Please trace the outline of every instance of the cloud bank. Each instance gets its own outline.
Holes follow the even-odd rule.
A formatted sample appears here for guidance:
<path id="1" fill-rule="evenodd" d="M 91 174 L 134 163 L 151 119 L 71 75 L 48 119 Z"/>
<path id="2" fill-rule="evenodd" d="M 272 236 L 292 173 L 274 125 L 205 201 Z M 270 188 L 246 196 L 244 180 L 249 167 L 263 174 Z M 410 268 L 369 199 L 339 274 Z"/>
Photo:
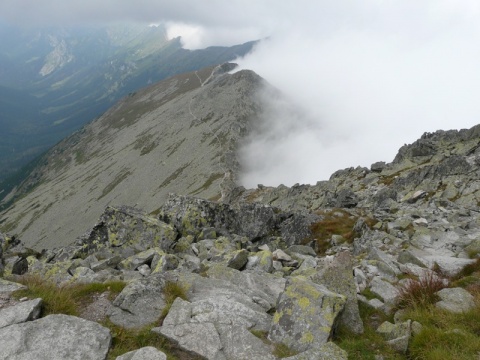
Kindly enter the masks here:
<path id="1" fill-rule="evenodd" d="M 252 187 L 259 183 L 271 185 L 315 182 L 327 179 L 336 170 L 352 166 L 368 166 L 376 161 L 391 161 L 401 145 L 415 141 L 423 132 L 470 127 L 480 122 L 480 103 L 476 99 L 480 93 L 480 69 L 477 63 L 480 53 L 480 28 L 475 19 L 479 9 L 476 4 L 467 2 L 460 4 L 448 1 L 402 2 L 377 2 L 366 2 L 351 8 L 332 7 L 323 12 L 318 8 L 300 22 L 290 24 L 259 45 L 253 53 L 240 61 L 241 67 L 254 70 L 284 92 L 289 99 L 303 109 L 304 116 L 293 116 L 279 106 L 270 104 L 276 111 L 268 114 L 266 122 L 271 126 L 252 137 L 243 152 L 246 169 L 242 181 L 245 186 Z"/>
<path id="2" fill-rule="evenodd" d="M 3 0 L 0 4 L 0 20 L 20 24 L 57 24 L 62 25 L 127 21 L 166 24 L 169 36 L 181 36 L 186 48 L 198 48 L 213 45 L 230 45 L 260 38 L 265 38 L 248 57 L 238 60 L 242 68 L 252 69 L 280 90 L 289 101 L 265 95 L 268 106 L 263 122 L 242 152 L 246 170 L 241 181 L 245 186 L 308 183 L 326 179 L 336 170 L 352 166 L 367 166 L 378 160 L 391 161 L 400 146 L 414 141 L 425 131 L 471 127 L 480 121 L 480 68 L 477 63 L 480 56 L 480 3 L 475 0 L 364 0 L 301 0 L 295 1 L 261 0 L 207 0 L 201 1 L 131 0 L 42 0 Z"/>

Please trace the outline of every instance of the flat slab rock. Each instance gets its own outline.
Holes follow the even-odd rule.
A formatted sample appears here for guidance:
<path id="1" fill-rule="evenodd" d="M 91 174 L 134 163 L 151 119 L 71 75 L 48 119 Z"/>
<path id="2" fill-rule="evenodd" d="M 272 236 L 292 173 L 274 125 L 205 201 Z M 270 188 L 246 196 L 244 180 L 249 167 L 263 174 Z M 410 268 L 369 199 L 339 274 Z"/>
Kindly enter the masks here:
<path id="1" fill-rule="evenodd" d="M 0 329 L 4 328 L 11 325 L 16 324 L 22 323 L 28 321 L 34 320 L 38 318 L 40 314 L 42 305 L 42 299 L 39 298 L 32 300 L 18 303 L 18 304 L 1 309 L 0 310 Z"/>
<path id="2" fill-rule="evenodd" d="M 10 293 L 19 290 L 26 289 L 26 286 L 0 278 L 0 293 Z"/>
<path id="3" fill-rule="evenodd" d="M 111 343 L 111 336 L 110 331 L 97 323 L 71 316 L 63 315 L 51 315 L 37 320 L 8 326 L 0 330 L 0 360 L 96 360 L 105 359 Z"/>
<path id="4" fill-rule="evenodd" d="M 152 331 L 160 334 L 175 342 L 181 348 L 186 351 L 197 354 L 209 360 L 248 360 L 252 359 L 273 360 L 276 358 L 271 354 L 269 347 L 251 333 L 244 324 L 240 322 L 231 324 L 219 317 L 208 317 L 205 319 L 195 317 L 195 309 L 193 304 L 184 300 L 177 298 L 173 304 L 168 315 L 165 319 L 162 327 L 152 329 Z"/>

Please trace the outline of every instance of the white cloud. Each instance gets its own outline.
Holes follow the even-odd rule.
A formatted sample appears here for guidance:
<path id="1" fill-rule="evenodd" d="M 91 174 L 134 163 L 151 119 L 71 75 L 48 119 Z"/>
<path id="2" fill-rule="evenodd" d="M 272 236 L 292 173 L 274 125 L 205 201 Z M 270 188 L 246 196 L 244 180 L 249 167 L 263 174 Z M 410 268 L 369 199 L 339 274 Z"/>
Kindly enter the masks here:
<path id="1" fill-rule="evenodd" d="M 240 61 L 241 67 L 254 70 L 284 92 L 287 97 L 304 109 L 306 116 L 290 118 L 288 112 L 282 111 L 268 120 L 278 122 L 264 131 L 264 136 L 255 135 L 254 140 L 243 150 L 247 169 L 242 181 L 249 187 L 261 182 L 270 185 L 302 183 L 311 183 L 326 179 L 336 170 L 352 166 L 368 166 L 378 160 L 391 161 L 401 145 L 415 141 L 424 131 L 470 127 L 480 121 L 480 104 L 476 99 L 480 94 L 480 70 L 476 62 L 480 55 L 479 26 L 472 12 L 478 13 L 478 6 L 473 3 L 456 7 L 453 2 L 406 2 L 362 2 L 362 7 L 336 14 L 337 25 L 328 24 L 335 8 L 327 8 L 326 15 L 320 12 L 278 32 L 257 47 L 256 51 Z M 282 134 L 282 142 L 265 140 L 274 137 L 271 132 Z M 282 130 L 282 123 L 290 130 Z"/>

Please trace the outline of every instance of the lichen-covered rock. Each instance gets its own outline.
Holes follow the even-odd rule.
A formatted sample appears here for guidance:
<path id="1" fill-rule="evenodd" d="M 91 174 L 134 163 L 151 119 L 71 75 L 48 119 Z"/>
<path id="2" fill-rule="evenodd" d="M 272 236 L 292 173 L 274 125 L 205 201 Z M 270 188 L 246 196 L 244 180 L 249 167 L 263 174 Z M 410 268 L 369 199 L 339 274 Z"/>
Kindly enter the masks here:
<path id="1" fill-rule="evenodd" d="M 406 322 L 393 324 L 387 321 L 382 323 L 377 329 L 377 333 L 381 334 L 387 341 L 388 344 L 396 351 L 400 353 L 405 354 L 407 351 L 411 335 L 411 320 L 407 320 Z"/>
<path id="2" fill-rule="evenodd" d="M 265 240 L 272 236 L 281 236 L 287 244 L 292 245 L 303 240 L 311 235 L 310 224 L 319 216 L 311 215 L 285 213 L 268 205 L 264 205 L 256 203 L 237 203 L 233 205 L 217 203 L 205 200 L 182 196 L 172 194 L 162 208 L 159 218 L 166 222 L 175 226 L 183 236 L 189 235 L 198 236 L 200 241 L 205 238 L 204 229 L 216 229 L 215 235 L 224 234 L 222 235 L 233 234 L 246 237 L 250 240 L 258 241 Z"/>
<path id="3" fill-rule="evenodd" d="M 127 259 L 123 260 L 118 263 L 118 268 L 122 270 L 136 270 L 140 266 L 146 264 L 151 264 L 155 256 L 162 256 L 166 255 L 164 251 L 157 247 L 149 249 L 132 256 L 128 257 Z"/>
<path id="4" fill-rule="evenodd" d="M 208 269 L 207 274 L 209 278 L 227 281 L 243 291 L 246 294 L 251 297 L 254 302 L 262 306 L 267 311 L 275 307 L 279 296 L 285 290 L 286 279 L 267 273 L 260 273 L 253 271 L 246 270 L 244 271 L 238 271 L 218 264 L 213 266 Z"/>
<path id="5" fill-rule="evenodd" d="M 271 273 L 273 270 L 273 254 L 269 251 L 260 251 L 253 255 L 248 257 L 248 260 L 246 264 L 246 269 L 249 270 L 254 270 L 252 271 Z"/>
<path id="6" fill-rule="evenodd" d="M 11 360 L 36 360 L 40 359 L 59 360 L 69 359 L 74 360 L 94 360 L 105 359 L 109 350 L 111 341 L 110 331 L 97 323 L 68 315 L 49 315 L 49 316 L 33 321 L 8 326 L 0 330 L 0 359 Z"/>
<path id="7" fill-rule="evenodd" d="M 353 265 L 352 258 L 349 252 L 342 252 L 332 260 L 326 261 L 324 266 L 319 269 L 312 279 L 315 283 L 325 285 L 330 291 L 346 296 L 345 308 L 339 317 L 339 322 L 345 326 L 354 333 L 359 334 L 363 333 L 363 322 L 360 316 L 358 305 L 355 281 L 353 275 Z"/>
<path id="8" fill-rule="evenodd" d="M 264 360 L 274 360 L 277 358 L 271 354 L 271 350 L 269 346 L 265 344 L 262 340 L 253 335 L 249 330 L 242 326 L 234 325 L 226 325 L 222 324 L 216 326 L 223 346 L 222 351 L 225 355 L 226 359 L 237 360 L 249 360 L 253 359 Z"/>
<path id="9" fill-rule="evenodd" d="M 156 253 L 152 260 L 151 266 L 152 274 L 159 273 L 164 273 L 164 272 L 177 269 L 180 261 L 178 257 L 172 254 L 166 254 Z"/>
<path id="10" fill-rule="evenodd" d="M 197 354 L 209 360 L 227 360 L 222 351 L 223 346 L 219 335 L 213 323 L 186 323 L 173 326 L 163 326 L 159 328 L 153 328 L 152 331 L 160 334 L 177 344 L 182 350 Z"/>
<path id="11" fill-rule="evenodd" d="M 141 327 L 156 321 L 159 317 L 165 305 L 162 291 L 167 281 L 163 274 L 156 274 L 143 278 L 129 283 L 116 298 L 113 303 L 114 307 L 111 312 L 110 319 L 113 323 L 126 328 L 134 328 Z"/>
<path id="12" fill-rule="evenodd" d="M 175 242 L 177 237 L 177 233 L 174 227 L 146 214 L 138 209 L 127 207 L 114 208 L 109 206 L 102 215 L 97 223 L 91 231 L 81 238 L 77 240 L 76 245 L 81 246 L 84 253 L 90 254 L 103 248 L 111 248 L 132 247 L 139 251 L 144 251 L 153 247 L 158 247 L 163 250 L 169 250 Z"/>
<path id="13" fill-rule="evenodd" d="M 346 301 L 346 297 L 332 292 L 325 287 L 300 278 L 290 278 L 287 282 L 285 290 L 279 297 L 276 311 L 274 315 L 272 327 L 269 332 L 269 339 L 275 342 L 279 342 L 283 343 L 295 351 L 305 351 L 316 346 L 321 346 L 327 342 L 335 325 L 338 315 L 344 308 Z"/>
<path id="14" fill-rule="evenodd" d="M 233 268 L 234 269 L 239 270 L 245 266 L 247 264 L 249 253 L 247 250 L 243 249 L 234 252 L 228 255 L 227 267 Z"/>
<path id="15" fill-rule="evenodd" d="M 114 268 L 121 262 L 122 262 L 123 258 L 117 255 L 99 261 L 93 262 L 90 265 L 90 269 L 91 269 L 96 272 L 110 268 Z"/>

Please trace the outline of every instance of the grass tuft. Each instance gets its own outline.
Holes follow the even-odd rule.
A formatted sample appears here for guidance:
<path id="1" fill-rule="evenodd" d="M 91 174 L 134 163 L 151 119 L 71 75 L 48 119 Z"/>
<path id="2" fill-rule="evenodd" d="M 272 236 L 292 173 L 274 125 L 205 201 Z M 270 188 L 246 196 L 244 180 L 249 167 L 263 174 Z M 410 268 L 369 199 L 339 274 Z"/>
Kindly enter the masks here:
<path id="1" fill-rule="evenodd" d="M 330 211 L 322 211 L 317 214 L 322 216 L 322 218 L 319 222 L 313 223 L 310 227 L 312 234 L 312 238 L 315 239 L 316 245 L 316 250 L 319 255 L 324 255 L 325 253 L 331 246 L 330 241 L 332 235 L 340 235 L 348 242 L 352 242 L 356 234 L 353 232 L 353 228 L 358 218 L 352 216 L 350 213 L 342 209 L 333 209 Z"/>
<path id="2" fill-rule="evenodd" d="M 342 325 L 338 326 L 334 334 L 334 341 L 337 345 L 348 353 L 348 359 L 357 360 L 374 360 L 378 357 L 386 359 L 397 360 L 406 359 L 389 347 L 386 343 L 382 335 L 375 332 L 379 325 L 385 321 L 392 321 L 391 317 L 386 315 L 385 313 L 361 302 L 358 303 L 360 315 L 364 323 L 364 334 L 355 334 L 346 327 Z"/>
<path id="3" fill-rule="evenodd" d="M 177 297 L 178 297 L 188 302 L 187 294 L 187 290 L 181 285 L 175 282 L 168 281 L 165 285 L 163 289 L 163 294 L 166 304 L 161 313 L 159 321 L 159 325 L 162 325 L 165 318 L 168 314 L 173 303 Z"/>
<path id="4" fill-rule="evenodd" d="M 412 359 L 427 360 L 457 360 L 477 359 L 480 352 L 480 298 L 479 293 L 476 294 L 476 307 L 468 312 L 459 314 L 448 312 L 431 305 L 424 307 L 410 308 L 402 316 L 402 318 L 415 320 L 422 324 L 422 331 L 412 339 L 409 350 Z"/>
<path id="5" fill-rule="evenodd" d="M 461 279 L 465 277 L 470 276 L 476 273 L 480 273 L 480 258 L 478 258 L 474 263 L 466 265 L 457 275 L 452 278 L 452 281 L 455 281 Z"/>
<path id="6" fill-rule="evenodd" d="M 75 316 L 79 316 L 81 306 L 84 306 L 92 301 L 93 295 L 109 291 L 112 298 L 122 291 L 126 284 L 120 281 L 115 281 L 103 283 L 83 284 L 69 284 L 59 286 L 53 282 L 43 280 L 39 275 L 27 275 L 16 281 L 26 286 L 29 289 L 16 291 L 13 296 L 18 299 L 23 297 L 34 298 L 42 298 L 44 303 L 42 316 L 53 314 L 63 314 Z"/>
<path id="7" fill-rule="evenodd" d="M 428 305 L 433 304 L 439 300 L 437 295 L 435 293 L 446 287 L 448 285 L 446 280 L 437 276 L 437 275 L 432 272 L 427 272 L 424 276 L 417 280 L 408 280 L 399 290 L 399 294 L 397 304 L 397 308 L 407 308 L 424 307 Z"/>
<path id="8" fill-rule="evenodd" d="M 278 358 L 284 358 L 296 355 L 299 352 L 296 352 L 291 349 L 286 345 L 281 343 L 275 343 L 273 344 L 274 348 L 272 354 Z"/>

